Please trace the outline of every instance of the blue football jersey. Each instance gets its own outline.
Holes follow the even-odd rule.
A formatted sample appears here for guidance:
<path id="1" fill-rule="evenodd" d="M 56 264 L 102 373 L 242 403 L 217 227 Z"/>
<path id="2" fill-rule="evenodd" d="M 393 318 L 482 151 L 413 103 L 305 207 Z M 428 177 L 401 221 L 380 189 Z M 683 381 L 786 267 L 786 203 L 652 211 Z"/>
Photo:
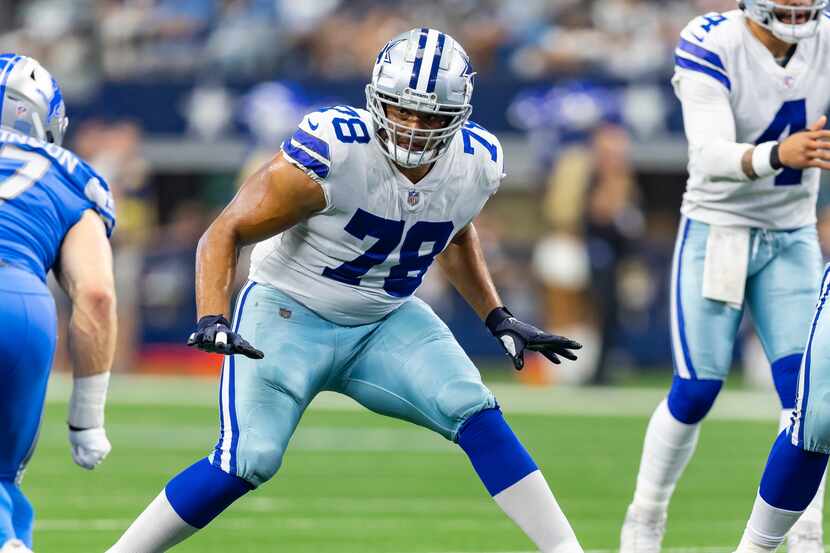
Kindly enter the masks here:
<path id="1" fill-rule="evenodd" d="M 112 233 L 115 223 L 114 204 L 108 184 L 89 165 L 67 150 L 9 130 L 0 129 L 0 260 L 31 271 L 43 280 L 55 262 L 65 235 L 87 209 L 93 209 L 100 215 L 106 226 L 108 235 Z"/>

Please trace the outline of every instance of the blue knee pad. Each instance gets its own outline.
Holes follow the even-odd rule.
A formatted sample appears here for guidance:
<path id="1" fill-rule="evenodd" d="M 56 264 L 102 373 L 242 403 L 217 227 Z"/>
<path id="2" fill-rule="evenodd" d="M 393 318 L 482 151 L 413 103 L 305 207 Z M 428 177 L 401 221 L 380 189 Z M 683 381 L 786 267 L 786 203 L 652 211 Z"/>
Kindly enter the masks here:
<path id="1" fill-rule="evenodd" d="M 457 444 L 464 450 L 491 496 L 496 495 L 539 468 L 505 421 L 499 408 L 495 407 L 481 411 L 471 416 L 462 427 L 458 434 Z"/>
<path id="2" fill-rule="evenodd" d="M 683 379 L 675 374 L 667 400 L 669 411 L 679 421 L 686 424 L 696 424 L 704 418 L 711 408 L 723 384 L 722 380 L 704 379 Z"/>
<path id="3" fill-rule="evenodd" d="M 776 508 L 794 511 L 804 511 L 813 498 L 819 486 L 828 462 L 828 455 L 806 451 L 792 444 L 789 434 L 786 430 L 781 432 L 773 446 L 760 484 L 759 493 L 766 502 Z"/>
<path id="4" fill-rule="evenodd" d="M 771 364 L 773 381 L 783 409 L 794 409 L 796 402 L 796 393 L 799 373 L 803 356 L 803 353 L 797 353 L 779 359 Z"/>
<path id="5" fill-rule="evenodd" d="M 255 487 L 241 478 L 227 473 L 211 465 L 210 461 L 206 458 L 183 470 L 167 484 L 165 491 L 168 501 L 179 516 L 191 526 L 201 529 L 243 495 Z"/>

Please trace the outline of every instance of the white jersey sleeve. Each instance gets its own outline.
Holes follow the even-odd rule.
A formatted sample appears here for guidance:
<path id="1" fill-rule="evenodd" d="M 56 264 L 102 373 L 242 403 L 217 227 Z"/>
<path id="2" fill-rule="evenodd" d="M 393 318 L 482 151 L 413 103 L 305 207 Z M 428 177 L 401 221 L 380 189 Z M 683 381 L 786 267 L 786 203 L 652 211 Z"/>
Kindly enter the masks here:
<path id="1" fill-rule="evenodd" d="M 369 128 L 361 123 L 358 112 L 352 108 L 340 106 L 310 113 L 303 118 L 292 136 L 285 140 L 281 149 L 284 158 L 304 172 L 322 187 L 326 201 L 326 207 L 322 212 L 327 212 L 349 195 L 341 188 L 333 188 L 331 184 L 333 175 L 348 165 L 347 160 L 350 151 L 348 143 L 366 144 L 370 141 Z"/>
<path id="2" fill-rule="evenodd" d="M 739 182 L 750 181 L 749 177 L 743 171 L 741 161 L 745 152 L 755 146 L 736 141 L 735 119 L 730 102 L 732 83 L 728 75 L 728 43 L 731 37 L 722 24 L 730 22 L 724 15 L 714 13 L 694 18 L 681 33 L 675 53 L 675 73 L 672 80 L 675 92 L 682 105 L 685 132 L 689 146 L 690 165 L 712 177 Z"/>

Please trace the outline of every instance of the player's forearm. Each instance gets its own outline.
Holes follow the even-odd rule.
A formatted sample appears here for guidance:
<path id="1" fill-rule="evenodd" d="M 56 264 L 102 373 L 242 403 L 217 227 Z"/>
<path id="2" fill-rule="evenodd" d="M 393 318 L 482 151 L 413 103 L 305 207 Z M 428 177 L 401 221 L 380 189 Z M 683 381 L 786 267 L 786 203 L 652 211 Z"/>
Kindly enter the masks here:
<path id="1" fill-rule="evenodd" d="M 208 229 L 199 241 L 196 260 L 196 289 L 197 319 L 210 315 L 217 315 L 221 314 L 229 319 L 229 300 L 231 292 L 231 287 L 235 277 L 238 248 L 238 242 L 235 234 L 229 224 L 223 221 L 220 216 Z"/>
<path id="2" fill-rule="evenodd" d="M 73 299 L 73 305 L 68 334 L 68 345 L 75 378 L 81 378 L 109 372 L 114 358 L 117 332 L 116 303 L 114 291 L 110 287 L 103 286 L 76 290 Z"/>
<path id="3" fill-rule="evenodd" d="M 483 321 L 493 309 L 503 305 L 492 279 L 483 254 L 476 230 L 472 224 L 462 232 L 437 259 L 449 281 L 476 312 Z"/>

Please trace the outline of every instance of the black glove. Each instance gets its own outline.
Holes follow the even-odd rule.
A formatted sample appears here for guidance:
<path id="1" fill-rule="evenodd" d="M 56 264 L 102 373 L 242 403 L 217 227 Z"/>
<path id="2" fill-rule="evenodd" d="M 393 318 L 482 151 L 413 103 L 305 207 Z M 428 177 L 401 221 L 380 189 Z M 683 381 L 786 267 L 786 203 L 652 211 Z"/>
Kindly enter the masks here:
<path id="1" fill-rule="evenodd" d="M 490 331 L 500 342 L 506 353 L 511 359 L 516 369 L 521 370 L 524 365 L 524 350 L 537 351 L 556 364 L 561 363 L 558 355 L 570 360 L 576 360 L 577 356 L 571 351 L 583 347 L 579 343 L 564 337 L 549 334 L 531 325 L 518 320 L 504 307 L 499 307 L 492 310 L 485 320 L 485 324 Z"/>
<path id="2" fill-rule="evenodd" d="M 262 359 L 265 354 L 252 346 L 238 334 L 231 331 L 229 321 L 222 315 L 210 315 L 203 317 L 198 321 L 196 331 L 191 334 L 187 342 L 187 346 L 194 346 L 203 351 L 228 355 L 241 354 L 253 359 Z"/>

